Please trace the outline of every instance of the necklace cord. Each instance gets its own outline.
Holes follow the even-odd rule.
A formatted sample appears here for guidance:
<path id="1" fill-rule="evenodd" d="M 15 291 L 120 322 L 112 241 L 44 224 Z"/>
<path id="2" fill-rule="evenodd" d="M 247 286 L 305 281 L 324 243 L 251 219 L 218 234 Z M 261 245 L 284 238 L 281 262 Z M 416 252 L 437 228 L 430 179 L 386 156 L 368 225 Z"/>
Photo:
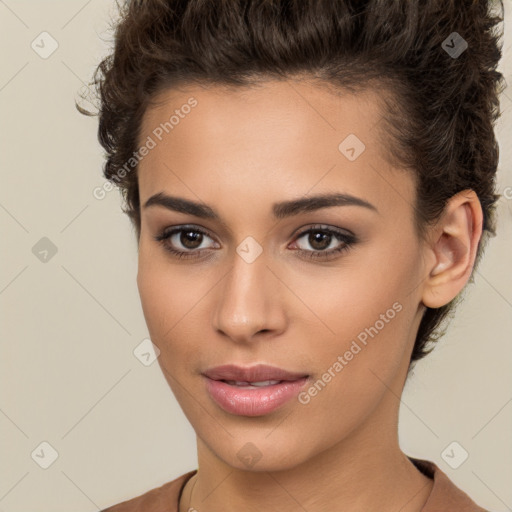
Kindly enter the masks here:
<path id="1" fill-rule="evenodd" d="M 186 508 L 186 512 L 188 512 L 189 511 L 191 507 L 190 506 L 192 498 L 193 492 L 194 489 L 197 482 L 197 472 L 196 474 L 196 478 L 192 487 L 191 492 L 190 490 L 190 495 L 187 510 Z"/>

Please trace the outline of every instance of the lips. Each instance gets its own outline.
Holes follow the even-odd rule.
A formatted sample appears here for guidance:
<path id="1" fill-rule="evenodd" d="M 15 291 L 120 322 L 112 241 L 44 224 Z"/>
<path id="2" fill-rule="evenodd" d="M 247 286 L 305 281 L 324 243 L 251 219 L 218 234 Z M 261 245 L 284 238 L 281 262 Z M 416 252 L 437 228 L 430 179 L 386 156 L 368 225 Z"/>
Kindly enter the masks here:
<path id="1" fill-rule="evenodd" d="M 204 372 L 205 389 L 215 403 L 223 410 L 234 415 L 254 417 L 269 414 L 279 409 L 296 397 L 307 384 L 310 379 L 310 375 L 303 373 L 291 372 L 264 364 L 260 364 L 252 367 L 246 368 L 235 365 L 225 365 L 209 369 Z"/>
<path id="2" fill-rule="evenodd" d="M 213 380 L 224 381 L 231 383 L 258 383 L 270 381 L 295 381 L 309 376 L 307 373 L 290 372 L 280 368 L 263 364 L 259 364 L 248 368 L 230 364 L 211 368 L 203 372 L 203 375 Z"/>

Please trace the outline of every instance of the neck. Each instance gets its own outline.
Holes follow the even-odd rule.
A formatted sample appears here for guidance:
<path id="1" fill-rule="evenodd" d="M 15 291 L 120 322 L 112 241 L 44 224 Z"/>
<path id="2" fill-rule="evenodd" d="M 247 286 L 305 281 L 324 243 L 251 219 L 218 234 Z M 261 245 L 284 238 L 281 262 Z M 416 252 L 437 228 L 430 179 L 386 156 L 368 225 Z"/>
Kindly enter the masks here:
<path id="1" fill-rule="evenodd" d="M 214 453 L 198 437 L 198 472 L 187 484 L 180 507 L 180 512 L 192 510 L 213 512 L 258 511 L 295 512 L 302 509 L 311 512 L 319 512 L 327 510 L 342 510 L 346 512 L 359 512 L 363 510 L 378 510 L 382 512 L 420 512 L 432 489 L 433 481 L 421 473 L 400 449 L 398 442 L 398 411 L 390 423 L 389 418 L 389 408 L 383 407 L 388 413 L 387 418 L 378 411 L 362 426 L 338 443 L 310 458 L 288 469 L 275 471 L 257 471 L 240 469 L 227 464 Z"/>

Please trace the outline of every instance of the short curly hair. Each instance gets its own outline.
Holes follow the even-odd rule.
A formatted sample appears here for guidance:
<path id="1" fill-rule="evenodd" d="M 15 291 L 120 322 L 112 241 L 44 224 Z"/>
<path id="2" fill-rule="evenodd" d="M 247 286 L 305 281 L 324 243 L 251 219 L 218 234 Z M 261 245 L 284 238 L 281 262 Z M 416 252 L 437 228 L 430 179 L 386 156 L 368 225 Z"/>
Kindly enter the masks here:
<path id="1" fill-rule="evenodd" d="M 308 77 L 337 90 L 355 93 L 369 89 L 379 90 L 385 108 L 383 138 L 390 164 L 413 170 L 416 186 L 415 220 L 419 235 L 442 214 L 448 200 L 462 190 L 471 189 L 476 192 L 483 209 L 483 233 L 477 251 L 476 268 L 489 235 L 495 235 L 495 178 L 500 155 L 493 126 L 499 115 L 499 95 L 504 87 L 504 77 L 496 68 L 501 57 L 503 33 L 494 29 L 503 19 L 503 0 L 141 0 L 129 1 L 118 7 L 120 18 L 113 23 L 115 34 L 113 51 L 97 65 L 91 84 L 100 99 L 99 114 L 94 114 L 75 104 L 83 115 L 99 115 L 98 139 L 107 153 L 103 176 L 120 187 L 124 200 L 124 211 L 131 219 L 139 240 L 141 219 L 136 165 L 133 172 L 126 172 L 126 164 L 137 150 L 143 115 L 160 93 L 182 84 L 208 84 L 244 87 L 266 79 L 284 80 L 296 77 Z M 409 366 L 429 353 L 428 345 L 444 334 L 443 322 L 461 295 L 441 308 L 427 308 L 419 326 Z"/>

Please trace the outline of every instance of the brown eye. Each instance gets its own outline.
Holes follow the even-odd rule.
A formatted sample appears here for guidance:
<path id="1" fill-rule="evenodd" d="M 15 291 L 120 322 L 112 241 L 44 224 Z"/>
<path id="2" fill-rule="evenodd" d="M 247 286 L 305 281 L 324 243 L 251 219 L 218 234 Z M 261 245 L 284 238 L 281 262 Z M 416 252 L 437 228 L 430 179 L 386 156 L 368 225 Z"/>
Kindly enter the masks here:
<path id="1" fill-rule="evenodd" d="M 203 234 L 190 230 L 185 231 L 181 231 L 179 239 L 180 243 L 185 247 L 189 249 L 196 249 L 200 245 L 203 238 Z"/>
<path id="2" fill-rule="evenodd" d="M 199 228 L 190 226 L 182 226 L 177 228 L 169 229 L 164 230 L 161 234 L 155 237 L 155 240 L 161 243 L 166 251 L 179 258 L 197 258 L 209 247 L 201 247 L 206 238 L 211 238 L 206 232 Z"/>
<path id="3" fill-rule="evenodd" d="M 316 250 L 320 250 L 320 251 L 324 250 L 328 248 L 332 239 L 333 235 L 318 231 L 310 231 L 308 238 L 308 243 Z"/>
<path id="4" fill-rule="evenodd" d="M 299 246 L 299 252 L 304 256 L 310 259 L 331 259 L 343 251 L 350 249 L 357 241 L 355 236 L 344 231 L 323 226 L 315 226 L 305 231 L 304 231 L 297 236 L 295 244 Z M 298 245 L 297 241 L 303 238 L 307 241 Z M 305 246 L 309 246 L 314 250 L 309 250 L 300 246 L 303 244 Z M 328 250 L 332 245 L 333 247 Z"/>

